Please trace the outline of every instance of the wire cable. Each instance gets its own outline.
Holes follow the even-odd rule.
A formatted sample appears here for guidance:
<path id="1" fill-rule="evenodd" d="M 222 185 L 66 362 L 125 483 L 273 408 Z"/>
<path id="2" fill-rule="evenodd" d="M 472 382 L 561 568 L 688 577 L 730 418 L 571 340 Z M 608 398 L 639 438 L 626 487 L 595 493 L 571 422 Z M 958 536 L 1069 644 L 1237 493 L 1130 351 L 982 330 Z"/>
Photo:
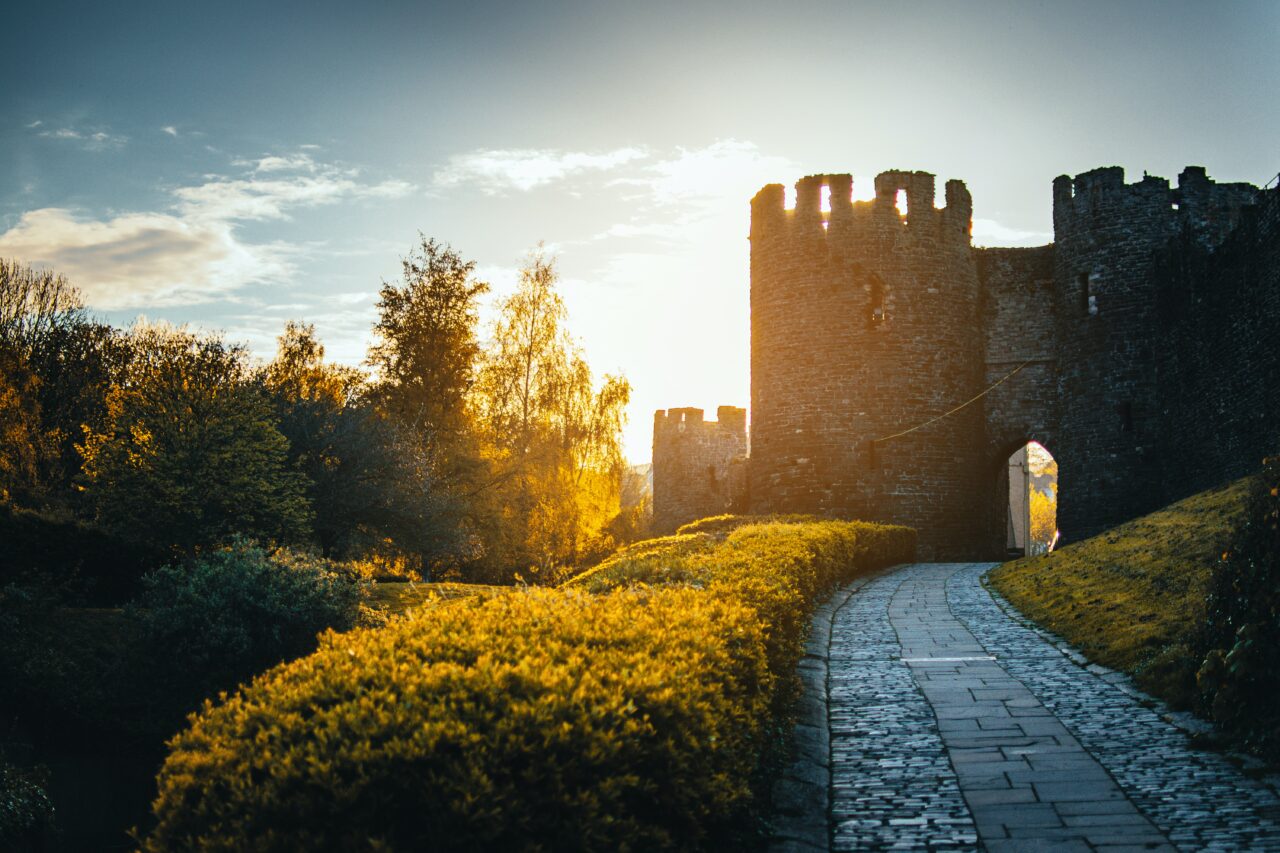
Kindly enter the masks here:
<path id="1" fill-rule="evenodd" d="M 1037 359 L 1033 357 L 1026 360 L 979 394 L 967 401 L 946 412 L 918 425 L 886 437 L 871 440 L 873 445 L 901 437 L 924 428 L 953 414 L 967 407 L 980 399 Z"/>

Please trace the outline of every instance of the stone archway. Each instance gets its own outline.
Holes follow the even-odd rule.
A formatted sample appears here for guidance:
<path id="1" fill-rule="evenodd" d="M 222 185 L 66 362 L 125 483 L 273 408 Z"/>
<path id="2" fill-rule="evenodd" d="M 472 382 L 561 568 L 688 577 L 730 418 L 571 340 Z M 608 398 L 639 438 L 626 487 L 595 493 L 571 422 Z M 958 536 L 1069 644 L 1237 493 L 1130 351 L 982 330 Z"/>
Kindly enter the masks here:
<path id="1" fill-rule="evenodd" d="M 987 469 L 987 477 L 990 484 L 989 510 L 987 516 L 986 550 L 992 559 L 1007 559 L 1025 555 L 1029 545 L 1031 553 L 1045 553 L 1057 543 L 1056 515 L 1058 492 L 1057 461 L 1043 443 L 1032 438 L 1004 446 Z"/>

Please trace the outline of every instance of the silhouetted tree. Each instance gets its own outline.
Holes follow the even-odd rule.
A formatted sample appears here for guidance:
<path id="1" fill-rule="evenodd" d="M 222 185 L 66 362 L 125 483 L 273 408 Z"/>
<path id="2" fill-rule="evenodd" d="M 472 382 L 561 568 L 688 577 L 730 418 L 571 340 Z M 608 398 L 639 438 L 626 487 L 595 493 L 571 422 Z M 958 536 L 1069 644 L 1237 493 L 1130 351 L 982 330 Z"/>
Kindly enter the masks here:
<path id="1" fill-rule="evenodd" d="M 75 448 L 85 425 L 100 427 L 106 414 L 106 396 L 127 355 L 112 327 L 92 321 L 85 312 L 77 291 L 62 277 L 50 271 L 38 271 L 14 261 L 0 260 L 0 436 L 0 490 L 28 505 L 69 504 L 74 495 L 72 484 L 81 464 Z"/>
<path id="2" fill-rule="evenodd" d="M 277 356 L 263 371 L 263 380 L 275 403 L 281 431 L 290 443 L 290 466 L 306 475 L 308 496 L 313 507 L 315 540 L 327 557 L 352 558 L 387 547 L 420 556 L 428 567 L 456 556 L 464 540 L 456 523 L 456 501 L 441 487 L 424 449 L 399 424 L 381 414 L 369 396 L 365 377 L 357 370 L 324 362 L 324 350 L 311 327 L 289 322 L 280 338 Z"/>
<path id="3" fill-rule="evenodd" d="M 221 338 L 160 326 L 137 325 L 126 336 L 132 354 L 122 382 L 109 392 L 109 424 L 102 430 L 89 430 L 82 445 L 86 493 L 98 523 L 128 538 L 185 552 L 224 542 L 236 534 L 288 542 L 305 538 L 311 516 L 304 494 L 304 477 L 288 468 L 288 442 L 276 426 L 268 398 L 252 377 L 244 348 L 226 344 Z"/>
<path id="4" fill-rule="evenodd" d="M 465 261 L 448 245 L 420 236 L 420 245 L 402 260 L 402 282 L 398 285 L 383 282 L 378 303 L 379 318 L 374 328 L 378 341 L 371 347 L 368 360 L 378 373 L 377 395 L 385 412 L 419 438 L 429 453 L 441 449 L 455 456 L 473 433 L 465 402 L 474 379 L 480 348 L 476 333 L 478 321 L 478 299 L 489 290 L 488 284 L 474 279 L 475 262 Z"/>

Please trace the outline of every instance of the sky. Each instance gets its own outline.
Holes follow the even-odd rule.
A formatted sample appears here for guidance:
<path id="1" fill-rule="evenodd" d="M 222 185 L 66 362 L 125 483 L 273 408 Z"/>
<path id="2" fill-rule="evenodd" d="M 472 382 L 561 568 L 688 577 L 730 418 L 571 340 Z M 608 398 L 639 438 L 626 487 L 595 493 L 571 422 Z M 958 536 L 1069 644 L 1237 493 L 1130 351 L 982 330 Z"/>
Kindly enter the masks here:
<path id="1" fill-rule="evenodd" d="M 887 169 L 918 169 L 965 180 L 974 198 L 974 242 L 981 245 L 1039 245 L 1050 241 L 1052 178 L 1119 164 L 1132 182 L 1147 172 L 1173 179 L 1188 164 L 1205 165 L 1216 180 L 1264 183 L 1280 172 L 1280 114 L 1270 106 L 1280 78 L 1280 4 L 1272 2 L 726 2 L 217 2 L 44 2 L 8 9 L 0 73 L 0 254 L 65 273 L 98 316 L 123 326 L 140 316 L 224 332 L 266 359 L 287 319 L 314 323 L 331 359 L 359 365 L 370 343 L 377 293 L 423 234 L 452 244 L 494 288 L 483 314 L 514 287 L 520 262 L 540 240 L 556 255 L 572 329 L 597 373 L 622 373 L 635 389 L 624 444 L 632 462 L 648 462 L 654 409 L 749 403 L 748 200 L 765 183 L 791 184 L 804 174 L 852 172 L 855 198 L 871 197 L 871 176 Z"/>

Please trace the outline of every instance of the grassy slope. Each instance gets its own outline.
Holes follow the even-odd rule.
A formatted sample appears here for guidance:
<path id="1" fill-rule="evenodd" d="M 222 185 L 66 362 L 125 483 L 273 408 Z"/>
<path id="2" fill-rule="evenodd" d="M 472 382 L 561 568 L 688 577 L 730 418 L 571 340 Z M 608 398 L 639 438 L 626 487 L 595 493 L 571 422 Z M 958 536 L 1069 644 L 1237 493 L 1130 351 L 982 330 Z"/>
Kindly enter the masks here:
<path id="1" fill-rule="evenodd" d="M 1191 497 L 1049 555 L 1012 561 L 995 569 L 988 578 L 994 587 L 1024 614 L 1081 649 L 1091 659 L 1134 676 L 1139 686 L 1178 707 L 1187 707 L 1194 689 L 1194 673 L 1200 662 L 1193 660 L 1185 641 L 1203 620 L 1204 596 L 1214 564 L 1244 510 L 1249 480 L 1245 478 Z"/>
<path id="2" fill-rule="evenodd" d="M 487 595 L 510 588 L 475 584 L 383 581 L 374 583 L 370 590 L 369 606 L 385 612 L 389 615 L 399 615 L 413 608 L 479 595 Z"/>

